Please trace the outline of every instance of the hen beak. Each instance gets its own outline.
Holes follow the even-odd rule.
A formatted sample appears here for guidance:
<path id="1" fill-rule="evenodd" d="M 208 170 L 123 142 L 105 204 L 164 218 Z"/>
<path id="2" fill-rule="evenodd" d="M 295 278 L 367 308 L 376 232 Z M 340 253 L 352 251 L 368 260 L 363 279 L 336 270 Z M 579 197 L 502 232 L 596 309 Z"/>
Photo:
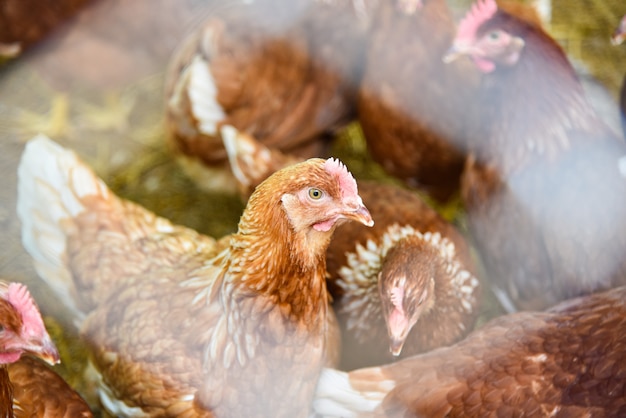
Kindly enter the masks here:
<path id="1" fill-rule="evenodd" d="M 55 345 L 49 337 L 45 337 L 43 340 L 25 344 L 23 348 L 25 353 L 26 353 L 39 358 L 51 365 L 54 365 L 60 363 L 60 356 L 58 351 Z"/>
<path id="2" fill-rule="evenodd" d="M 442 58 L 442 61 L 446 64 L 448 64 L 456 60 L 462 56 L 467 54 L 468 52 L 467 48 L 462 48 L 464 47 L 454 44 L 446 51 L 446 52 Z"/>
<path id="3" fill-rule="evenodd" d="M 401 352 L 406 339 L 407 338 L 398 338 L 392 337 L 391 339 L 389 348 L 392 355 L 396 357 L 400 355 Z"/>
<path id="4" fill-rule="evenodd" d="M 374 222 L 368 209 L 361 203 L 355 208 L 357 209 L 352 209 L 346 210 L 343 214 L 345 218 L 353 220 L 361 223 L 369 227 L 373 226 Z"/>

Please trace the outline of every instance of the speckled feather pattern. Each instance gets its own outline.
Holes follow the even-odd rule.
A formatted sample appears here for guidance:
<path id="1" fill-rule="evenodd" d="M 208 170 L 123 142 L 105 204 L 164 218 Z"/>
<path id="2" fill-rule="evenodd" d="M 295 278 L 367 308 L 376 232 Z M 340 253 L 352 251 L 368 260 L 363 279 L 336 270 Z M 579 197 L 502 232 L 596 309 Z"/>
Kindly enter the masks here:
<path id="1" fill-rule="evenodd" d="M 13 387 L 15 418 L 89 418 L 93 415 L 86 402 L 57 374 L 49 367 L 38 360 L 28 357 L 24 357 L 18 361 L 8 366 L 8 374 Z"/>
<path id="2" fill-rule="evenodd" d="M 344 330 L 342 368 L 348 369 L 387 362 L 393 358 L 389 352 L 388 334 L 381 309 L 377 278 L 385 253 L 401 239 L 410 236 L 420 236 L 430 242 L 423 247 L 431 254 L 426 258 L 443 273 L 437 276 L 435 284 L 435 300 L 432 312 L 424 317 L 424 321 L 416 323 L 403 349 L 402 357 L 452 343 L 470 332 L 477 317 L 481 296 L 481 288 L 475 276 L 476 269 L 467 243 L 456 228 L 444 220 L 414 192 L 392 185 L 363 181 L 359 183 L 359 191 L 375 222 L 373 228 L 365 228 L 352 223 L 339 226 L 327 251 L 327 265 L 329 273 L 329 288 L 334 298 L 334 304 L 340 324 Z M 470 282 L 469 293 L 461 291 Z M 472 308 L 468 310 L 462 307 L 464 303 Z"/>

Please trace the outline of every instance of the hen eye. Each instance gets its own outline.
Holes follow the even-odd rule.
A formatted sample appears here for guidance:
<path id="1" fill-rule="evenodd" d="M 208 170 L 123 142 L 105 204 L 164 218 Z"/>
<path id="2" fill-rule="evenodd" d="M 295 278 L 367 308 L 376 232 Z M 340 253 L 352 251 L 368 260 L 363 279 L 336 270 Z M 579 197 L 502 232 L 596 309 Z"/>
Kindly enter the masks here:
<path id="1" fill-rule="evenodd" d="M 319 189 L 315 188 L 310 188 L 308 192 L 310 198 L 314 200 L 318 200 L 323 196 L 323 192 Z"/>
<path id="2" fill-rule="evenodd" d="M 494 41 L 496 41 L 500 39 L 501 33 L 500 31 L 493 31 L 488 34 L 488 36 L 489 40 Z"/>

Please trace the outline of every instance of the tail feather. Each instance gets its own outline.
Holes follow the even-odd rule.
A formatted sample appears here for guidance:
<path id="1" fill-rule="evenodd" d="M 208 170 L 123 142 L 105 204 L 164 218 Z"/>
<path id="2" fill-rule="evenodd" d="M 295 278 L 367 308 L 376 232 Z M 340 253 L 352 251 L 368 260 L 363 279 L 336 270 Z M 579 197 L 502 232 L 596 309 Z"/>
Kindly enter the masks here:
<path id="1" fill-rule="evenodd" d="M 313 410 L 316 416 L 342 418 L 377 416 L 376 412 L 387 394 L 395 385 L 393 381 L 386 379 L 378 367 L 359 370 L 357 375 L 332 369 L 324 369 L 320 376 L 313 405 Z"/>
<path id="2" fill-rule="evenodd" d="M 81 321 L 84 315 L 76 304 L 74 297 L 75 291 L 72 275 L 66 264 L 66 237 L 71 224 L 70 220 L 83 212 L 85 208 L 81 201 L 83 197 L 95 195 L 105 199 L 109 197 L 109 192 L 105 184 L 88 168 L 81 163 L 75 153 L 67 150 L 40 134 L 27 143 L 18 168 L 18 193 L 17 212 L 22 224 L 22 243 L 32 257 L 37 272 L 63 300 L 75 315 L 77 320 Z"/>

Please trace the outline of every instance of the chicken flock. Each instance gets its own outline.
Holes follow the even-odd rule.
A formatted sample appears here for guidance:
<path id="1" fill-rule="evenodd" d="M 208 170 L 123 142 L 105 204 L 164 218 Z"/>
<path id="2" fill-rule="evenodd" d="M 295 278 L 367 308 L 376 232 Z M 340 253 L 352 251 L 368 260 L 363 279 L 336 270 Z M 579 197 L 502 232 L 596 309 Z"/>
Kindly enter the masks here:
<path id="1" fill-rule="evenodd" d="M 173 223 L 128 200 L 117 197 L 77 154 L 41 134 L 27 142 L 18 168 L 17 211 L 21 224 L 22 242 L 40 276 L 67 309 L 89 355 L 89 377 L 103 411 L 118 417 L 341 417 L 626 416 L 626 170 L 626 142 L 593 109 L 569 59 L 530 6 L 479 0 L 458 20 L 445 0 L 259 0 L 220 3 L 200 28 L 181 44 L 168 66 L 164 102 L 168 146 L 190 176 L 207 189 L 239 193 L 246 205 L 234 234 L 214 238 Z M 93 417 L 83 398 L 36 357 L 54 365 L 60 359 L 33 300 L 22 284 L 0 282 L 0 409 L 2 416 Z M 345 164 L 330 155 L 335 135 L 352 121 L 359 121 L 370 155 L 395 181 L 356 180 Z M 459 198 L 464 208 L 464 222 L 448 221 L 437 210 Z M 479 318 L 491 293 L 507 313 L 482 323 Z M 626 17 L 610 40 L 616 45 L 626 38 Z"/>

